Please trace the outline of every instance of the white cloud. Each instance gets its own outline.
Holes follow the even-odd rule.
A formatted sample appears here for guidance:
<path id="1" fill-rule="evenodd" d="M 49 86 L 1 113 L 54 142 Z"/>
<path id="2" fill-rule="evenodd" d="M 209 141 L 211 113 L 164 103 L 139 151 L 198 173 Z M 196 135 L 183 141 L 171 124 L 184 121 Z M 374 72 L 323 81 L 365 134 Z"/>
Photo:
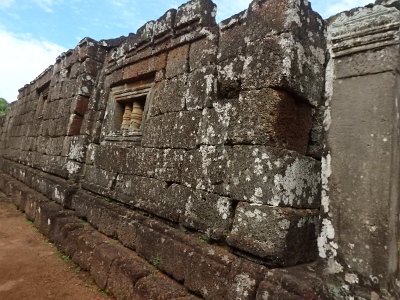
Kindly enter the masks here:
<path id="1" fill-rule="evenodd" d="M 59 2 L 63 1 L 61 0 L 33 0 L 34 3 L 40 7 L 45 11 L 50 13 L 53 12 L 53 8 L 52 7 Z"/>
<path id="2" fill-rule="evenodd" d="M 18 36 L 12 33 L 5 31 L 0 28 L 0 87 L 0 96 L 11 102 L 17 99 L 18 89 L 31 81 L 35 78 L 50 65 L 54 63 L 57 56 L 66 50 L 61 46 L 45 41 L 36 40 L 28 36 Z"/>
<path id="3" fill-rule="evenodd" d="M 16 0 L 0 0 L 0 8 L 7 8 L 11 6 L 15 1 Z"/>

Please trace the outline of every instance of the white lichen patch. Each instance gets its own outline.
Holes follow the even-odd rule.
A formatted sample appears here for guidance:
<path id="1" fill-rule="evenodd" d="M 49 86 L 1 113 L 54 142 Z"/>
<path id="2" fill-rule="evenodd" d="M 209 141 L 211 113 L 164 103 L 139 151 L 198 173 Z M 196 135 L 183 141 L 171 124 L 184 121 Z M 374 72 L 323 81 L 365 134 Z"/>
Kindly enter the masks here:
<path id="1" fill-rule="evenodd" d="M 263 221 L 267 215 L 260 210 L 259 209 L 255 209 L 253 210 L 248 210 L 246 211 L 242 210 L 242 212 L 248 219 L 256 221 L 260 223 L 263 222 Z"/>
<path id="2" fill-rule="evenodd" d="M 234 288 L 236 292 L 237 297 L 240 298 L 247 298 L 249 295 L 249 291 L 250 291 L 255 287 L 256 283 L 256 281 L 247 274 L 243 273 L 245 274 L 240 274 L 235 277 Z"/>
<path id="3" fill-rule="evenodd" d="M 327 258 L 327 254 L 328 250 L 332 250 L 332 248 L 329 244 L 328 242 L 329 240 L 333 240 L 335 236 L 335 231 L 331 221 L 327 219 L 323 219 L 322 221 L 322 225 L 321 232 L 317 240 L 319 255 L 322 258 Z M 335 251 L 336 253 L 336 249 L 334 249 Z"/>
<path id="4" fill-rule="evenodd" d="M 229 199 L 228 198 L 220 197 L 217 202 L 217 209 L 218 213 L 221 217 L 223 220 L 227 220 L 231 212 L 231 203 Z"/>
<path id="5" fill-rule="evenodd" d="M 300 159 L 296 158 L 295 161 L 287 166 L 284 174 L 276 174 L 274 177 L 274 194 L 270 203 L 273 205 L 277 203 L 283 203 L 286 205 L 291 205 L 297 204 L 304 199 L 306 200 L 309 205 L 313 204 L 318 198 L 320 182 L 320 175 L 315 168 L 315 162 L 307 159 Z"/>
<path id="6" fill-rule="evenodd" d="M 322 157 L 321 166 L 321 180 L 322 186 L 321 205 L 325 213 L 329 213 L 329 179 L 332 173 L 331 164 L 331 156 L 329 152 L 325 157 Z"/>
<path id="7" fill-rule="evenodd" d="M 72 143 L 70 146 L 68 157 L 71 159 L 78 160 L 80 160 L 84 158 L 85 154 L 83 145 L 75 143 Z"/>
<path id="8" fill-rule="evenodd" d="M 349 283 L 350 284 L 357 284 L 359 281 L 359 279 L 357 275 L 355 274 L 350 273 L 346 273 L 345 276 L 345 281 Z"/>
<path id="9" fill-rule="evenodd" d="M 80 169 L 80 165 L 77 163 L 73 161 L 68 161 L 66 165 L 66 168 L 68 172 L 70 175 L 77 174 Z"/>

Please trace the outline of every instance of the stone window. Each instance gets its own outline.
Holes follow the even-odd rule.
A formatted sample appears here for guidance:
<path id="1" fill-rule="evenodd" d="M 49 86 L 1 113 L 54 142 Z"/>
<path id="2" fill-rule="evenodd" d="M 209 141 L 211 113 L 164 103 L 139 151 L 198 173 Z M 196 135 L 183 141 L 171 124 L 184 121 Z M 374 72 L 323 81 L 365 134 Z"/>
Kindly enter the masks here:
<path id="1" fill-rule="evenodd" d="M 110 109 L 106 114 L 114 116 L 110 119 L 111 123 L 108 127 L 109 129 L 105 140 L 126 141 L 140 141 L 142 134 L 142 130 L 143 124 L 146 118 L 149 104 L 150 93 L 152 86 L 152 81 L 148 80 L 127 84 L 115 87 L 111 90 L 111 97 L 112 105 Z"/>

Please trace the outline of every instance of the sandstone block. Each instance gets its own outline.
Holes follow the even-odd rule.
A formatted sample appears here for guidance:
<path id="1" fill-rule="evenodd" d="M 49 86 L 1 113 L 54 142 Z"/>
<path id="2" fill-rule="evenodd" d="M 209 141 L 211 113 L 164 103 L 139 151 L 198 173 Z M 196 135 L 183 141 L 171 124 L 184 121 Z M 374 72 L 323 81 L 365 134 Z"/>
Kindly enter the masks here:
<path id="1" fill-rule="evenodd" d="M 206 37 L 198 41 L 191 43 L 189 57 L 189 65 L 191 71 L 203 68 L 203 67 L 216 64 L 217 60 L 218 48 L 218 38 L 219 34 L 216 29 L 210 28 L 208 33 Z"/>
<path id="2" fill-rule="evenodd" d="M 163 274 L 158 273 L 156 274 L 152 274 L 139 280 L 136 286 L 136 295 L 141 299 L 146 300 L 161 299 L 159 300 L 177 299 L 189 295 L 186 289 L 181 285 L 169 278 Z"/>
<path id="3" fill-rule="evenodd" d="M 155 178 L 169 182 L 180 183 L 181 181 L 182 166 L 186 156 L 186 151 L 182 149 L 165 149 L 162 153 L 162 157 L 159 158 L 159 162 L 155 171 Z"/>
<path id="4" fill-rule="evenodd" d="M 233 198 L 237 200 L 260 204 L 267 204 L 273 206 L 285 206 L 301 208 L 318 208 L 320 205 L 320 187 L 321 183 L 320 174 L 320 162 L 308 157 L 302 156 L 294 152 L 269 147 L 249 146 L 235 146 L 228 150 L 229 164 L 228 170 L 230 186 L 230 193 Z"/>
<path id="5" fill-rule="evenodd" d="M 157 91 L 152 101 L 152 115 L 162 114 L 164 113 L 182 111 L 185 107 L 185 99 L 187 75 L 183 74 L 169 80 L 164 81 L 156 85 Z"/>
<path id="6" fill-rule="evenodd" d="M 135 299 L 136 295 L 135 286 L 140 279 L 149 275 L 152 271 L 143 260 L 138 257 L 133 256 L 129 257 L 123 257 L 119 259 L 114 260 L 111 266 L 107 285 L 107 289 L 111 291 L 114 296 L 118 299 Z"/>
<path id="7" fill-rule="evenodd" d="M 184 45 L 179 47 L 172 50 L 168 53 L 166 69 L 166 77 L 169 78 L 176 76 L 180 74 L 187 73 L 189 70 L 189 45 Z"/>
<path id="8" fill-rule="evenodd" d="M 153 36 L 155 40 L 159 39 L 166 35 L 171 34 L 175 23 L 175 19 L 177 11 L 174 9 L 170 9 L 161 17 L 156 21 L 153 27 Z"/>
<path id="9" fill-rule="evenodd" d="M 212 1 L 208 0 L 192 0 L 180 6 L 177 11 L 175 27 L 178 29 L 189 25 L 192 23 L 196 23 L 201 25 L 205 27 L 215 25 L 216 5 Z"/>
<path id="10" fill-rule="evenodd" d="M 304 210 L 274 207 L 262 205 L 253 205 L 240 203 L 236 210 L 235 218 L 232 230 L 227 239 L 228 244 L 234 247 L 262 258 L 268 265 L 275 266 L 287 266 L 312 261 L 316 256 L 316 241 L 319 225 L 319 211 L 315 210 Z"/>
<path id="11" fill-rule="evenodd" d="M 223 146 L 209 146 L 203 145 L 199 149 L 188 151 L 185 157 L 185 159 L 182 165 L 182 181 L 185 185 L 194 189 L 210 191 L 208 192 L 224 193 L 224 185 L 227 181 L 227 152 Z"/>
<path id="12" fill-rule="evenodd" d="M 216 86 L 217 78 L 216 74 L 217 72 L 216 67 L 210 66 L 212 67 L 206 67 L 196 70 L 188 75 L 187 88 L 185 95 L 186 110 L 198 110 L 202 109 L 207 106 L 212 104 L 216 96 Z"/>
<path id="13" fill-rule="evenodd" d="M 195 229 L 208 235 L 210 238 L 218 240 L 225 237 L 232 223 L 233 211 L 233 204 L 231 199 L 214 194 L 196 191 L 193 190 L 191 194 L 187 199 L 184 213 L 181 217 L 180 221 L 184 226 Z"/>
<path id="14" fill-rule="evenodd" d="M 146 226 L 140 226 L 138 230 L 137 243 L 137 250 L 138 254 L 144 257 L 148 261 L 164 272 L 168 274 L 178 281 L 183 281 L 185 278 L 185 274 L 189 257 L 190 247 L 170 237 L 166 234 Z"/>
<path id="15" fill-rule="evenodd" d="M 191 252 L 189 257 L 188 264 L 185 275 L 185 287 L 207 299 L 227 299 L 226 296 L 228 289 L 229 289 L 227 279 L 229 272 L 229 267 L 195 252 Z"/>

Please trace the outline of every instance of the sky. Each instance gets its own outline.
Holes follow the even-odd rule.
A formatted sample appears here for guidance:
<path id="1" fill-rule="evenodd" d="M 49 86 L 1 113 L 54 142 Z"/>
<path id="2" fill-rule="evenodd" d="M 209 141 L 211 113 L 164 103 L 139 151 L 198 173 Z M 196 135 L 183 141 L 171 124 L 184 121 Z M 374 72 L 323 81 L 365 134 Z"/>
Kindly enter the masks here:
<path id="1" fill-rule="evenodd" d="M 81 39 L 88 36 L 97 40 L 119 37 L 134 32 L 146 22 L 161 17 L 169 8 L 176 8 L 187 1 L 183 0 L 61 0 L 0 0 L 0 98 L 5 98 L 9 103 L 17 99 L 18 89 L 31 81 L 50 65 L 54 63 L 57 56 L 68 49 L 74 48 Z M 375 0 L 312 0 L 313 9 L 326 18 L 336 13 L 359 6 L 363 6 Z M 225 19 L 247 8 L 251 0 L 214 0 L 218 7 L 217 22 Z"/>

